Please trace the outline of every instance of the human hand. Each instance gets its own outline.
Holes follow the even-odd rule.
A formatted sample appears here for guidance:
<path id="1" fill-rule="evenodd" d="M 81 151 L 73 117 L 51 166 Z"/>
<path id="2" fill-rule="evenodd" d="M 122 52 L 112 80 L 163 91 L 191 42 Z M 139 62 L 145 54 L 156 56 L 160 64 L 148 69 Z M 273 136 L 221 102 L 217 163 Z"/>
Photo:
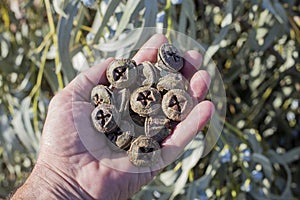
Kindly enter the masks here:
<path id="1" fill-rule="evenodd" d="M 46 121 L 44 127 L 40 149 L 39 157 L 32 173 L 25 183 L 17 192 L 14 197 L 17 198 L 37 198 L 42 199 L 51 197 L 61 199 L 126 199 L 130 197 L 151 180 L 158 173 L 160 168 L 146 169 L 141 171 L 131 164 L 126 158 L 111 150 L 102 139 L 97 141 L 90 140 L 91 146 L 87 147 L 79 135 L 83 133 L 88 134 L 95 131 L 90 121 L 90 114 L 93 108 L 90 103 L 90 92 L 93 87 L 98 84 L 107 84 L 105 73 L 106 68 L 113 59 L 110 58 L 82 73 L 52 99 L 50 104 Z M 202 59 L 201 55 L 195 51 L 187 51 L 184 56 L 186 63 L 182 71 L 183 75 L 190 79 L 190 94 L 200 101 L 185 119 L 176 126 L 172 134 L 162 144 L 161 158 L 158 166 L 163 167 L 175 160 L 184 147 L 192 140 L 197 132 L 202 129 L 211 117 L 214 111 L 214 107 L 212 103 L 208 101 L 202 101 L 209 87 L 210 78 L 207 72 L 202 70 L 197 71 L 194 66 L 200 66 Z M 150 38 L 139 51 L 133 59 L 138 63 L 146 60 L 156 62 L 157 49 L 168 40 L 162 35 L 157 34 Z M 99 156 L 94 157 L 95 153 L 91 154 L 91 151 L 99 151 Z M 122 170 L 118 170 L 113 166 L 122 166 Z M 108 161 L 112 163 L 108 166 Z"/>

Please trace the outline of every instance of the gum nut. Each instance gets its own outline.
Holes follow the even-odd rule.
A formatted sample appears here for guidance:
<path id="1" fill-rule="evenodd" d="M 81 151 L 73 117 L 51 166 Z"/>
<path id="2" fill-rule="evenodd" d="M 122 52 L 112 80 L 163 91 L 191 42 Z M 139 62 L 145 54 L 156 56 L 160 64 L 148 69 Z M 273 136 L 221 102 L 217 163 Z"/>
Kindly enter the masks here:
<path id="1" fill-rule="evenodd" d="M 157 65 L 163 69 L 168 70 L 172 72 L 177 72 L 182 69 L 183 65 L 184 65 L 184 61 L 182 56 L 178 49 L 174 46 L 171 44 L 165 43 L 159 47 L 158 60 L 159 65 Z"/>
<path id="2" fill-rule="evenodd" d="M 138 73 L 137 84 L 139 86 L 151 86 L 157 82 L 158 77 L 158 73 L 156 68 L 151 62 L 147 61 L 146 61 L 144 62 L 143 62 L 137 66 Z"/>
<path id="3" fill-rule="evenodd" d="M 187 90 L 189 87 L 189 82 L 179 73 L 170 73 L 165 76 L 159 79 L 158 83 L 157 83 L 156 87 L 160 92 L 164 93 L 172 89 L 178 89 Z"/>
<path id="4" fill-rule="evenodd" d="M 128 151 L 128 155 L 130 162 L 136 166 L 141 167 L 149 167 L 155 165 L 158 161 L 161 155 L 160 145 L 154 140 L 150 137 L 146 136 L 140 136 L 132 142 L 129 150 Z"/>
<path id="5" fill-rule="evenodd" d="M 176 121 L 181 121 L 186 118 L 186 117 L 192 109 L 193 107 L 193 102 L 191 97 L 186 91 L 179 89 L 174 89 L 169 91 L 163 96 L 162 103 L 162 109 L 165 115 L 170 119 Z"/>
<path id="6" fill-rule="evenodd" d="M 112 62 L 108 67 L 106 71 L 106 75 L 108 80 L 112 86 L 119 89 L 128 87 L 133 84 L 136 80 L 137 76 L 137 71 L 136 64 L 134 60 L 126 59 L 117 59 Z"/>
<path id="7" fill-rule="evenodd" d="M 111 91 L 107 86 L 102 85 L 98 85 L 94 87 L 91 92 L 91 103 L 96 107 L 101 104 L 112 104 L 112 97 L 113 95 Z"/>
<path id="8" fill-rule="evenodd" d="M 169 119 L 162 115 L 156 115 L 146 118 L 145 125 L 145 135 L 150 137 L 157 141 L 159 143 L 160 143 L 170 134 L 172 130 L 171 123 Z"/>
<path id="9" fill-rule="evenodd" d="M 158 90 L 154 88 L 146 86 L 137 89 L 133 92 L 130 98 L 130 105 L 132 110 L 136 113 L 142 116 L 147 116 L 151 114 L 157 113 L 160 110 L 161 106 L 161 96 Z"/>
<path id="10" fill-rule="evenodd" d="M 117 134 L 117 138 L 115 142 L 116 146 L 117 146 L 122 149 L 124 149 L 129 148 L 132 140 L 135 135 L 134 130 L 134 128 L 132 124 L 131 124 L 127 121 L 123 120 L 120 125 L 119 129 L 120 133 Z"/>
<path id="11" fill-rule="evenodd" d="M 108 133 L 113 131 L 117 128 L 120 121 L 120 115 L 117 111 L 114 105 L 105 104 L 101 104 L 95 108 L 91 114 L 92 121 L 95 128 L 98 132 L 104 133 Z"/>

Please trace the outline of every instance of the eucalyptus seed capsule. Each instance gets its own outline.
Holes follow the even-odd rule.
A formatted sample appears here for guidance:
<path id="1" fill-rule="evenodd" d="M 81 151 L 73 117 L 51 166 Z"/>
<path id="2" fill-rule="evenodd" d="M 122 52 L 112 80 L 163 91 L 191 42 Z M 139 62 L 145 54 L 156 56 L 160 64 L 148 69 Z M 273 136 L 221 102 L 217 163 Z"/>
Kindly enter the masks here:
<path id="1" fill-rule="evenodd" d="M 134 91 L 130 98 L 130 105 L 132 110 L 136 113 L 142 116 L 147 116 L 153 114 L 158 113 L 161 107 L 161 96 L 158 90 L 154 88 L 146 86 L 138 88 Z"/>
<path id="2" fill-rule="evenodd" d="M 161 154 L 160 145 L 154 140 L 150 137 L 146 136 L 140 136 L 132 142 L 130 148 L 127 153 L 129 158 L 130 162 L 136 166 L 141 167 L 149 167 L 154 165 L 157 164 Z"/>
<path id="3" fill-rule="evenodd" d="M 120 115 L 117 111 L 114 105 L 105 104 L 101 104 L 95 108 L 91 114 L 92 121 L 94 126 L 96 130 L 102 133 L 108 133 L 113 131 L 117 128 L 120 121 Z"/>
<path id="4" fill-rule="evenodd" d="M 163 69 L 166 70 L 173 72 L 177 72 L 182 69 L 182 68 L 184 64 L 184 60 L 179 50 L 174 46 L 172 44 L 164 43 L 164 44 L 160 46 L 158 56 L 158 66 Z"/>
<path id="5" fill-rule="evenodd" d="M 145 125 L 145 135 L 150 137 L 152 138 L 159 143 L 160 143 L 171 133 L 172 129 L 171 121 L 169 119 L 162 115 L 156 115 L 146 118 Z"/>
<path id="6" fill-rule="evenodd" d="M 101 104 L 113 104 L 112 100 L 113 98 L 113 94 L 112 92 L 107 86 L 103 85 L 98 85 L 94 87 L 91 92 L 91 100 L 92 104 L 96 107 Z"/>
<path id="7" fill-rule="evenodd" d="M 151 62 L 147 61 L 146 61 L 144 62 L 143 62 L 137 66 L 138 75 L 137 80 L 135 86 L 151 86 L 157 83 L 158 77 L 158 73 L 157 69 Z"/>
<path id="8" fill-rule="evenodd" d="M 163 95 L 167 92 L 172 89 L 178 89 L 187 90 L 189 86 L 189 84 L 187 80 L 179 73 L 170 73 L 165 76 L 159 79 L 158 83 L 157 83 L 156 87 Z"/>
<path id="9" fill-rule="evenodd" d="M 131 142 L 135 135 L 133 125 L 131 124 L 127 121 L 123 120 L 124 121 L 121 121 L 120 125 L 117 130 L 111 133 L 107 134 L 106 135 L 112 145 L 109 146 L 111 146 L 113 150 L 117 151 L 128 150 L 131 144 Z"/>
<path id="10" fill-rule="evenodd" d="M 163 96 L 162 103 L 162 109 L 165 115 L 170 119 L 176 121 L 181 121 L 186 118 L 186 117 L 192 109 L 193 107 L 193 102 L 191 97 L 186 91 L 179 89 L 174 89 L 169 91 Z"/>
<path id="11" fill-rule="evenodd" d="M 137 76 L 137 73 L 136 64 L 134 60 L 126 59 L 117 59 L 112 62 L 108 67 L 106 71 L 106 75 L 108 80 L 113 87 L 118 88 L 124 88 L 128 87 L 133 84 L 136 80 Z"/>

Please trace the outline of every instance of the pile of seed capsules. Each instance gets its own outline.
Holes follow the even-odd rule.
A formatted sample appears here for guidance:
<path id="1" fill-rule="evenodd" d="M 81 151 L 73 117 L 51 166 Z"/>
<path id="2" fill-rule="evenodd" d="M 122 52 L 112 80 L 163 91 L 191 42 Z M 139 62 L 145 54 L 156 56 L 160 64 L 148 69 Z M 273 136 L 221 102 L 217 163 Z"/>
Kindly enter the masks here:
<path id="1" fill-rule="evenodd" d="M 148 61 L 143 62 L 137 65 L 134 60 L 128 59 L 118 59 L 113 61 L 108 67 L 106 73 L 110 86 L 98 85 L 93 88 L 91 92 L 91 101 L 95 108 L 91 114 L 92 123 L 97 131 L 106 136 L 112 149 L 118 151 L 126 150 L 130 161 L 136 166 L 149 167 L 156 164 L 160 157 L 161 142 L 169 135 L 177 124 L 186 117 L 193 107 L 193 101 L 188 92 L 189 83 L 180 72 L 184 64 L 184 60 L 179 50 L 171 44 L 165 43 L 159 48 L 157 58 L 157 63 L 152 63 Z"/>

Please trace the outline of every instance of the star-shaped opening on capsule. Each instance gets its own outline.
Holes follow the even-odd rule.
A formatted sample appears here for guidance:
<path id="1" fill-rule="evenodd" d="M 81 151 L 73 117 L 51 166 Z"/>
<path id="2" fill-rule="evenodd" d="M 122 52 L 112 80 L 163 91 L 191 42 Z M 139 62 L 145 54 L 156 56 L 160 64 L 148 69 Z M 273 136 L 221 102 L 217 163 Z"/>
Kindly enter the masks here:
<path id="1" fill-rule="evenodd" d="M 169 103 L 169 107 L 170 107 L 179 112 L 181 112 L 181 108 L 180 103 L 177 98 L 176 95 L 173 95 L 170 100 Z"/>
<path id="2" fill-rule="evenodd" d="M 117 80 L 121 79 L 122 76 L 124 76 L 127 69 L 125 66 L 118 66 L 120 67 L 116 67 L 113 71 L 113 78 L 115 81 L 119 81 Z"/>
<path id="3" fill-rule="evenodd" d="M 180 61 L 180 56 L 176 53 L 178 52 L 176 52 L 172 49 L 170 49 L 166 51 L 167 55 L 173 58 L 174 62 L 176 62 Z"/>
<path id="4" fill-rule="evenodd" d="M 139 93 L 137 97 L 137 101 L 139 101 L 143 106 L 147 106 L 149 102 L 154 101 L 154 99 L 151 91 L 147 90 L 144 91 Z"/>
<path id="5" fill-rule="evenodd" d="M 104 110 L 100 110 L 97 112 L 96 119 L 100 121 L 100 124 L 103 128 L 104 126 L 105 125 L 107 120 L 111 117 L 111 114 L 107 113 L 106 115 L 103 111 Z"/>
<path id="6" fill-rule="evenodd" d="M 104 99 L 99 97 L 101 96 L 99 94 L 95 94 L 93 97 L 93 102 L 94 100 L 95 105 L 99 105 L 103 103 L 104 101 Z"/>
<path id="7" fill-rule="evenodd" d="M 154 151 L 155 149 L 153 147 L 149 147 L 143 146 L 139 148 L 139 151 L 142 153 L 150 153 Z"/>

